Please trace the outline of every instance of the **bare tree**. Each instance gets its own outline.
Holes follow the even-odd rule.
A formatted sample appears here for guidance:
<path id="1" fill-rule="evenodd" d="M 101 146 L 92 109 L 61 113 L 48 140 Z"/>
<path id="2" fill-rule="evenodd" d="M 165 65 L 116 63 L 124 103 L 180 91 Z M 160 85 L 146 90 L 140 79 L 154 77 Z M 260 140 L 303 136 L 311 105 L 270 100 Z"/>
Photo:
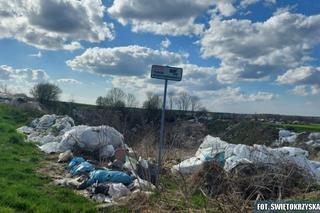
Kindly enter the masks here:
<path id="1" fill-rule="evenodd" d="M 118 108 L 121 107 L 125 107 L 126 98 L 127 96 L 125 92 L 119 88 L 113 88 L 111 89 L 110 89 L 105 97 L 98 97 L 96 101 L 96 104 L 100 106 L 106 106 Z"/>
<path id="2" fill-rule="evenodd" d="M 169 105 L 169 109 L 172 110 L 173 108 L 174 102 L 175 104 L 175 99 L 174 92 L 170 92 L 168 93 Z"/>
<path id="3" fill-rule="evenodd" d="M 154 110 L 152 109 L 160 109 L 161 107 L 161 97 L 158 95 L 151 92 L 147 92 L 146 94 L 147 96 L 147 100 L 145 100 L 143 104 L 143 108 Z"/>
<path id="4" fill-rule="evenodd" d="M 122 89 L 118 88 L 112 88 L 112 90 L 111 88 L 107 94 L 107 95 L 106 99 L 107 97 L 111 103 L 111 105 L 115 106 L 118 105 L 120 104 L 118 103 L 123 103 L 125 106 L 124 102 L 125 103 L 126 94 L 125 93 Z"/>
<path id="5" fill-rule="evenodd" d="M 103 106 L 104 104 L 104 98 L 102 96 L 98 96 L 100 97 L 97 97 L 96 101 L 96 105 L 99 106 Z"/>
<path id="6" fill-rule="evenodd" d="M 58 86 L 51 83 L 41 83 L 37 84 L 31 89 L 30 94 L 41 103 L 45 104 L 51 101 L 56 101 L 58 100 L 60 95 L 62 92 L 62 91 Z"/>
<path id="7" fill-rule="evenodd" d="M 191 96 L 186 92 L 180 92 L 176 103 L 177 103 L 180 110 L 186 111 L 190 108 L 191 100 Z"/>
<path id="8" fill-rule="evenodd" d="M 192 96 L 190 97 L 191 107 L 191 111 L 193 112 L 198 110 L 201 106 L 200 102 L 200 98 L 197 96 Z"/>
<path id="9" fill-rule="evenodd" d="M 137 101 L 135 96 L 133 94 L 129 93 L 128 93 L 126 97 L 126 106 L 129 107 L 137 107 L 138 105 L 138 101 Z"/>

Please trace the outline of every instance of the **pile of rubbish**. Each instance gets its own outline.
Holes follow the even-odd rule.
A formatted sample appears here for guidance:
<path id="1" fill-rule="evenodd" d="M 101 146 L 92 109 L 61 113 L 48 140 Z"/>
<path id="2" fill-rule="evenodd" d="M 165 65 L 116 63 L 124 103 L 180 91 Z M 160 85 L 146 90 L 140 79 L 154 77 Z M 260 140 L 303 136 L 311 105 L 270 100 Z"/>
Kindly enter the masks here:
<path id="1" fill-rule="evenodd" d="M 310 133 L 308 137 L 309 140 L 305 143 L 308 145 L 314 147 L 320 147 L 320 133 L 318 132 L 316 133 L 315 131 L 314 133 Z"/>
<path id="2" fill-rule="evenodd" d="M 122 134 L 113 128 L 108 126 L 89 126 L 83 125 L 75 126 L 72 118 L 68 116 L 58 116 L 53 114 L 51 115 L 45 115 L 38 119 L 33 120 L 29 126 L 24 126 L 17 129 L 17 131 L 27 135 L 27 141 L 31 141 L 38 142 L 41 150 L 49 154 L 52 153 L 57 153 L 64 152 L 69 150 L 74 151 L 74 150 L 94 153 L 98 153 L 99 158 L 108 158 L 114 155 L 116 148 L 126 148 L 124 143 Z"/>
<path id="3" fill-rule="evenodd" d="M 236 200 L 250 200 L 254 201 L 259 200 L 278 200 L 290 198 L 293 196 L 314 191 L 317 187 L 317 182 L 305 175 L 305 171 L 296 166 L 285 162 L 273 167 L 267 164 L 260 163 L 245 165 L 240 165 L 228 173 L 219 165 L 214 161 L 210 161 L 205 163 L 203 167 L 199 172 L 192 175 L 187 178 L 188 184 L 191 188 L 191 192 L 195 193 L 200 189 L 206 196 L 215 197 L 217 196 L 221 198 L 225 196 L 232 197 Z"/>
<path id="4" fill-rule="evenodd" d="M 277 166 L 286 162 L 304 170 L 306 175 L 307 176 L 318 181 L 320 180 L 320 162 L 316 161 L 308 160 L 308 152 L 300 148 L 292 147 L 271 148 L 263 145 L 256 145 L 250 146 L 242 144 L 230 144 L 217 137 L 213 137 L 208 134 L 198 149 L 194 157 L 185 160 L 178 164 L 173 166 L 171 170 L 173 173 L 192 174 L 199 172 L 205 163 L 213 160 L 223 167 L 224 170 L 228 172 L 242 165 L 251 165 L 264 164 L 276 168 Z"/>
<path id="5" fill-rule="evenodd" d="M 316 147 L 320 146 L 320 133 L 318 132 L 313 132 L 309 133 L 305 132 L 298 133 L 284 129 L 280 129 L 279 132 L 279 139 L 274 142 L 273 145 L 278 146 L 280 146 L 284 144 L 288 144 L 291 145 L 297 142 L 301 142 L 307 145 L 312 147 Z M 299 137 L 303 136 L 302 139 Z"/>
<path id="6" fill-rule="evenodd" d="M 279 145 L 286 143 L 294 143 L 296 140 L 298 136 L 298 134 L 294 132 L 284 129 L 280 129 L 279 132 L 279 142 L 278 140 Z"/>
<path id="7" fill-rule="evenodd" d="M 27 136 L 27 141 L 32 141 L 40 143 L 40 149 L 47 153 L 51 153 L 59 151 L 56 144 L 59 144 L 62 139 L 63 135 L 74 127 L 74 123 L 73 119 L 68 116 L 58 116 L 54 114 L 50 115 L 45 115 L 40 118 L 35 119 L 31 122 L 29 126 L 24 126 L 17 129 L 18 132 L 23 133 Z"/>
<path id="8" fill-rule="evenodd" d="M 69 174 L 63 178 L 55 180 L 55 183 L 62 186 L 69 187 L 79 190 L 86 190 L 86 195 L 95 200 L 101 202 L 113 202 L 120 198 L 129 196 L 136 193 L 141 192 L 148 194 L 155 189 L 155 186 L 151 183 L 139 177 L 134 170 L 130 170 L 124 167 L 120 168 L 111 163 L 111 164 L 106 167 L 101 167 L 97 161 L 91 160 L 86 160 L 82 157 L 72 157 L 71 151 L 67 153 L 61 153 L 59 157 L 59 162 L 66 161 L 66 155 L 68 159 L 72 158 L 66 168 Z M 117 158 L 114 162 L 118 160 Z"/>
<path id="9" fill-rule="evenodd" d="M 53 114 L 51 115 L 45 115 L 32 121 L 30 125 L 18 128 L 17 131 L 27 135 L 27 141 L 35 142 L 39 143 L 38 147 L 46 153 L 60 153 L 58 163 L 69 163 L 66 169 L 68 173 L 65 177 L 55 180 L 56 184 L 81 190 L 86 190 L 93 199 L 103 202 L 111 202 L 119 198 L 131 195 L 136 192 L 143 192 L 148 193 L 154 189 L 156 167 L 154 163 L 140 158 L 136 159 L 133 150 L 124 143 L 123 135 L 113 128 L 109 126 L 89 126 L 83 125 L 75 126 L 72 118 L 68 116 L 58 116 Z M 80 156 L 88 156 L 87 160 Z"/>

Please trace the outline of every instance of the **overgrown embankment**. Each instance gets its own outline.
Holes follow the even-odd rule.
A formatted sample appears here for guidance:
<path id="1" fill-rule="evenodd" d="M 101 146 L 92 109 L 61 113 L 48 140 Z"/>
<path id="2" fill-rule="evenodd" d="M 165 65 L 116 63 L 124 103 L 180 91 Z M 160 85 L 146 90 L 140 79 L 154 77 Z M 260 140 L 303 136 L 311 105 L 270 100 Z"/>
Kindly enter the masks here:
<path id="1" fill-rule="evenodd" d="M 53 186 L 49 177 L 35 172 L 41 167 L 43 167 L 46 162 L 43 154 L 38 150 L 34 144 L 24 142 L 24 137 L 16 132 L 16 128 L 25 124 L 35 117 L 40 115 L 36 112 L 26 112 L 8 105 L 0 104 L 0 192 L 0 212 L 95 212 L 95 204 L 84 198 L 75 194 L 72 190 Z"/>

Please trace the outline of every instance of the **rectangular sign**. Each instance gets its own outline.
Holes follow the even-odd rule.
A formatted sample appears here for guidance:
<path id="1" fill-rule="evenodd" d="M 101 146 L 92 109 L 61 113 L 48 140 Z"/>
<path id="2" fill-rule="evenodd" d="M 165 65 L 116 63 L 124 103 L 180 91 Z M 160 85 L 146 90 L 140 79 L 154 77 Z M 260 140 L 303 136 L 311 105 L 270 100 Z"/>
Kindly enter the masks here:
<path id="1" fill-rule="evenodd" d="M 183 69 L 181 68 L 167 66 L 153 65 L 152 64 L 151 74 L 151 78 L 163 79 L 177 81 L 181 81 L 182 77 L 182 75 Z"/>

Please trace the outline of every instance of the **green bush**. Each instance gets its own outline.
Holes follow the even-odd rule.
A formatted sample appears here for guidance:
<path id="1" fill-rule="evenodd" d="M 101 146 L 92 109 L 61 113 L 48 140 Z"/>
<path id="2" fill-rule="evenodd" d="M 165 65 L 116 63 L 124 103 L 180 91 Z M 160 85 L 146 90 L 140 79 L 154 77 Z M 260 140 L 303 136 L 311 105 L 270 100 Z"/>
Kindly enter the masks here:
<path id="1" fill-rule="evenodd" d="M 14 144 L 22 144 L 24 141 L 24 139 L 22 135 L 18 134 L 13 134 L 15 135 L 11 135 L 8 140 L 9 143 Z"/>

